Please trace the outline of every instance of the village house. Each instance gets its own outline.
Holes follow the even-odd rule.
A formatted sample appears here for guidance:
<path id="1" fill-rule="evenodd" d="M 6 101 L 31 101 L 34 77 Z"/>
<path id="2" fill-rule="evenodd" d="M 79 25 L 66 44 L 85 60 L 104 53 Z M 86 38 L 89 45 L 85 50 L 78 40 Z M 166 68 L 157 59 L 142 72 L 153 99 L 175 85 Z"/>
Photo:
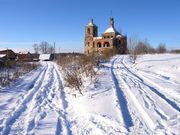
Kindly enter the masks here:
<path id="1" fill-rule="evenodd" d="M 31 53 L 29 52 L 19 52 L 17 55 L 17 60 L 23 62 L 29 62 L 33 61 L 33 58 Z"/>
<path id="2" fill-rule="evenodd" d="M 35 54 L 31 54 L 33 61 L 35 62 L 39 61 L 40 54 L 34 53 Z"/>
<path id="3" fill-rule="evenodd" d="M 50 61 L 54 59 L 54 55 L 52 54 L 40 54 L 39 59 L 41 61 Z"/>
<path id="4" fill-rule="evenodd" d="M 103 32 L 101 36 L 98 36 L 98 27 L 94 24 L 93 19 L 86 25 L 85 30 L 85 40 L 84 44 L 85 48 L 84 52 L 86 55 L 91 54 L 96 52 L 101 53 L 105 52 L 106 50 L 115 49 L 117 53 L 122 54 L 128 53 L 127 52 L 127 37 L 123 35 L 115 29 L 114 24 L 114 19 L 112 18 L 110 18 L 110 24 L 109 28 L 108 28 Z"/>
<path id="5" fill-rule="evenodd" d="M 7 64 L 7 63 L 12 64 L 15 62 L 16 58 L 16 53 L 10 49 L 6 49 L 8 50 L 1 50 L 0 53 L 0 66 L 3 66 Z"/>

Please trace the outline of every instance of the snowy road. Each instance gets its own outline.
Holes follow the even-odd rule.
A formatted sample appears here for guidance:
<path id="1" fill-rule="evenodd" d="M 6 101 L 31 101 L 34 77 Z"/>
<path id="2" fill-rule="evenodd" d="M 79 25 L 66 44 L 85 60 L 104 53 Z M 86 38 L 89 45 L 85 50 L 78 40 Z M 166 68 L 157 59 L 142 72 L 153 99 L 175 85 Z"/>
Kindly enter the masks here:
<path id="1" fill-rule="evenodd" d="M 180 113 L 179 90 L 180 86 L 179 84 L 175 85 L 177 89 L 173 89 L 169 93 L 166 88 L 165 88 L 161 85 L 159 85 L 159 80 L 157 81 L 157 77 L 150 74 L 140 74 L 139 71 L 134 68 L 130 67 L 126 63 L 128 60 L 127 56 L 120 56 L 114 60 L 113 63 L 113 74 L 115 78 L 114 80 L 118 80 L 118 84 L 122 93 L 124 94 L 124 98 L 126 101 L 128 105 L 126 114 L 129 114 L 129 118 L 132 118 L 132 125 L 137 128 L 138 132 L 142 127 L 143 131 L 143 132 L 147 130 L 147 134 L 148 132 L 159 133 L 157 134 L 163 133 L 174 134 L 172 133 L 178 134 L 178 130 L 180 126 Z M 169 86 L 174 86 L 174 83 L 169 81 L 158 78 L 164 83 Z M 120 102 L 121 103 L 122 102 L 122 98 L 121 97 Z M 125 122 L 130 120 L 126 120 L 127 118 L 126 116 Z M 122 96 L 119 93 L 118 96 Z M 126 127 L 130 126 L 126 124 Z M 121 106 L 125 106 L 125 103 L 124 105 Z"/>
<path id="2" fill-rule="evenodd" d="M 68 134 L 69 130 L 67 124 L 66 111 L 67 103 L 64 96 L 63 88 L 61 83 L 60 76 L 59 72 L 55 64 L 50 62 L 45 62 L 42 67 L 35 72 L 34 71 L 32 76 L 30 73 L 24 77 L 14 86 L 7 87 L 0 91 L 0 96 L 2 101 L 5 100 L 5 102 L 1 102 L 0 108 L 1 106 L 0 116 L 1 114 L 0 123 L 0 132 L 3 134 L 13 134 L 11 135 L 19 134 L 17 135 L 26 134 L 60 134 L 60 133 L 64 134 Z M 7 95 L 3 99 L 3 94 L 9 94 Z"/>
<path id="3" fill-rule="evenodd" d="M 143 134 L 173 134 L 178 135 L 180 126 L 180 82 L 179 78 L 180 72 L 180 55 L 145 56 L 141 57 L 135 65 L 131 63 L 128 55 L 120 55 L 113 58 L 110 62 L 104 63 L 104 67 L 101 68 L 98 74 L 98 82 L 85 86 L 83 93 L 83 96 L 79 94 L 76 98 L 72 95 L 72 90 L 62 86 L 61 74 L 56 64 L 52 62 L 43 62 L 41 67 L 25 75 L 9 86 L 0 89 L 0 134 L 5 135 L 9 134 L 12 135 L 92 135 L 102 135 Z M 164 68 L 159 65 L 165 64 Z"/>

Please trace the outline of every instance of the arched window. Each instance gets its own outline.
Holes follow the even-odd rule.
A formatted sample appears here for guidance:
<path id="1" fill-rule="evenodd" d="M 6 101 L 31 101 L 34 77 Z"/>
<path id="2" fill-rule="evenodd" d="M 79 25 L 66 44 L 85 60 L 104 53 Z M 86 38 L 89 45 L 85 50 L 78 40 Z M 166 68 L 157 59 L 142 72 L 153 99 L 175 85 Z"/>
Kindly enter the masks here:
<path id="1" fill-rule="evenodd" d="M 90 34 L 90 28 L 88 28 L 87 31 L 88 34 Z"/>
<path id="2" fill-rule="evenodd" d="M 101 43 L 99 41 L 97 44 L 97 48 L 101 48 Z"/>
<path id="3" fill-rule="evenodd" d="M 119 44 L 121 44 L 121 40 L 119 40 Z"/>
<path id="4" fill-rule="evenodd" d="M 110 46 L 109 42 L 105 42 L 104 45 L 105 48 L 111 47 Z"/>

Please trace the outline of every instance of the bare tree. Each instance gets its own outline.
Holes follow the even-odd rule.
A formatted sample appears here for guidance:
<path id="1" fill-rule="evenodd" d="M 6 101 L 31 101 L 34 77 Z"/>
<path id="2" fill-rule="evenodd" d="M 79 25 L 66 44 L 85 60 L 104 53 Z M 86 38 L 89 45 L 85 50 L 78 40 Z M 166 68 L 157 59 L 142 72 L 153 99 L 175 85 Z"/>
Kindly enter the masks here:
<path id="1" fill-rule="evenodd" d="M 135 49 L 138 55 L 147 54 L 151 53 L 155 53 L 157 51 L 149 44 L 147 39 L 146 39 L 142 41 L 138 41 L 137 45 L 136 45 Z"/>
<path id="2" fill-rule="evenodd" d="M 157 53 L 166 53 L 167 52 L 166 45 L 164 43 L 160 43 L 156 50 L 157 50 Z"/>
<path id="3" fill-rule="evenodd" d="M 149 48 L 148 44 L 144 43 L 146 42 L 140 41 L 139 41 L 136 46 L 135 49 L 137 52 L 137 54 L 147 54 L 149 50 Z"/>
<path id="4" fill-rule="evenodd" d="M 45 41 L 44 41 L 40 43 L 39 46 L 42 53 L 47 54 L 49 49 L 49 43 Z"/>
<path id="5" fill-rule="evenodd" d="M 39 45 L 38 44 L 34 44 L 33 47 L 34 51 L 36 54 L 39 53 Z"/>
<path id="6" fill-rule="evenodd" d="M 138 52 L 136 47 L 138 43 L 138 41 L 137 37 L 133 36 L 135 37 L 129 37 L 128 40 L 128 50 L 130 54 L 130 58 L 134 61 L 132 62 L 135 63 L 137 58 Z"/>

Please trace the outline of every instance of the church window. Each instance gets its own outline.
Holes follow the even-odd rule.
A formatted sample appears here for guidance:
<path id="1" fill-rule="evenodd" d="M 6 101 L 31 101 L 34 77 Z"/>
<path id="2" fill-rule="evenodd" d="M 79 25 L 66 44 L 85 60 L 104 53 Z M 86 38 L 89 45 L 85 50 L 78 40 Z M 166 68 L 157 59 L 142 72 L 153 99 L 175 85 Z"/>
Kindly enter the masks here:
<path id="1" fill-rule="evenodd" d="M 90 34 L 90 28 L 88 28 L 87 31 L 88 34 Z"/>
<path id="2" fill-rule="evenodd" d="M 109 38 L 109 36 L 106 37 Z"/>
<path id="3" fill-rule="evenodd" d="M 109 42 L 105 42 L 104 45 L 105 48 L 111 47 L 110 46 Z"/>
<path id="4" fill-rule="evenodd" d="M 113 38 L 113 36 L 110 37 Z"/>
<path id="5" fill-rule="evenodd" d="M 93 47 L 94 49 L 94 44 L 95 44 L 93 41 Z"/>
<path id="6" fill-rule="evenodd" d="M 97 48 L 101 48 L 101 43 L 99 43 L 101 42 L 97 43 Z"/>
<path id="7" fill-rule="evenodd" d="M 95 29 L 94 28 L 93 33 L 96 37 L 97 33 Z"/>
<path id="8" fill-rule="evenodd" d="M 121 44 L 121 40 L 119 40 L 119 44 Z"/>

